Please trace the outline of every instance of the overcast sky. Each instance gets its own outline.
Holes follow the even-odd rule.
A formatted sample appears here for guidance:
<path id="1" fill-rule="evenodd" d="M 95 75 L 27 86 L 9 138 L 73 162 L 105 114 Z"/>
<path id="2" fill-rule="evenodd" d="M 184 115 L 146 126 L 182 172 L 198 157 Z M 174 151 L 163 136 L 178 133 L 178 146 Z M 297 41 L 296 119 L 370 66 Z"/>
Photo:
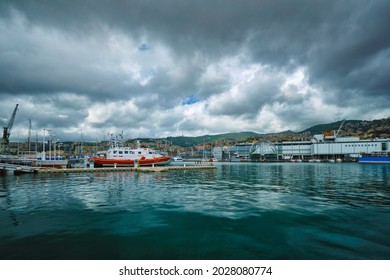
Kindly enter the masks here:
<path id="1" fill-rule="evenodd" d="M 288 0 L 188 0 L 55 1 L 10 1 L 0 0 L 0 125 L 6 126 L 16 104 L 20 104 L 10 139 L 27 137 L 30 118 L 34 135 L 41 137 L 44 127 L 63 140 L 79 140 L 82 131 L 84 139 L 101 140 L 109 134 L 124 131 L 126 138 L 146 137 L 189 136 L 245 131 L 267 133 L 288 130 L 300 131 L 313 125 L 347 119 L 369 120 L 390 117 L 390 0 L 349 0 L 342 1 Z"/>

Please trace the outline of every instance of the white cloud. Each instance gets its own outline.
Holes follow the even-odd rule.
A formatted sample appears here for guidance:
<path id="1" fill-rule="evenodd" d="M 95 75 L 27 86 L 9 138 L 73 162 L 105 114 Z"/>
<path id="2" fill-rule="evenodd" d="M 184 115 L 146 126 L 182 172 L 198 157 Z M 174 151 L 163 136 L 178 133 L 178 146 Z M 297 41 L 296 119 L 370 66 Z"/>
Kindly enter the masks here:
<path id="1" fill-rule="evenodd" d="M 389 47 L 385 46 L 376 32 L 360 22 L 360 17 L 352 16 L 359 28 L 352 30 L 344 29 L 353 43 L 344 42 L 340 36 L 332 36 L 336 23 L 329 25 L 321 21 L 321 13 L 309 2 L 310 14 L 292 18 L 286 23 L 276 20 L 285 13 L 271 3 L 268 8 L 275 13 L 275 19 L 255 4 L 249 8 L 244 4 L 227 8 L 227 18 L 212 12 L 218 6 L 218 12 L 226 7 L 210 4 L 211 13 L 203 16 L 214 16 L 212 22 L 220 24 L 210 26 L 194 16 L 182 16 L 188 9 L 185 4 L 177 11 L 167 4 L 165 13 L 147 8 L 143 20 L 134 11 L 120 10 L 121 4 L 110 4 L 110 9 L 98 1 L 95 10 L 90 10 L 88 16 L 71 5 L 56 14 L 61 20 L 34 7 L 16 3 L 11 8 L 6 4 L 0 4 L 5 10 L 0 16 L 0 68 L 2 72 L 0 79 L 0 120 L 6 122 L 15 103 L 20 105 L 14 129 L 25 133 L 26 121 L 30 117 L 37 132 L 50 127 L 70 138 L 83 130 L 86 137 L 94 138 L 106 133 L 124 130 L 129 137 L 145 136 L 196 135 L 248 130 L 260 132 L 276 132 L 289 129 L 300 130 L 312 125 L 337 120 L 341 117 L 360 119 L 389 117 L 388 85 Z M 354 6 L 351 12 L 375 21 L 372 9 L 360 10 Z M 336 6 L 332 3 L 321 5 L 332 17 Z M 378 25 L 388 27 L 384 16 Z M 361 28 L 373 31 L 366 34 L 359 33 Z M 344 23 L 343 17 L 336 17 L 337 23 Z M 237 16 L 237 23 L 231 22 L 231 16 Z M 140 9 L 150 6 L 146 3 Z M 122 12 L 110 14 L 113 10 Z"/>

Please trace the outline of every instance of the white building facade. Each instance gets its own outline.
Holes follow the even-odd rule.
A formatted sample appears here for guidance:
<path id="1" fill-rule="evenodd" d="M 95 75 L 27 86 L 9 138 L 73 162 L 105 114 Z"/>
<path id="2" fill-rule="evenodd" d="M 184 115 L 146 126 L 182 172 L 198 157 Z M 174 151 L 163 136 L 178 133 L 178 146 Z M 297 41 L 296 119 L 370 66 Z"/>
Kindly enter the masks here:
<path id="1" fill-rule="evenodd" d="M 363 154 L 390 152 L 390 139 L 361 140 L 356 137 L 333 137 L 332 139 L 328 139 L 321 134 L 318 135 L 315 135 L 311 141 L 286 141 L 273 143 L 263 142 L 252 144 L 240 144 L 230 147 L 229 151 L 238 155 L 241 160 L 256 160 L 268 158 L 273 158 L 277 160 L 302 159 L 332 159 L 336 158 L 354 160 Z"/>

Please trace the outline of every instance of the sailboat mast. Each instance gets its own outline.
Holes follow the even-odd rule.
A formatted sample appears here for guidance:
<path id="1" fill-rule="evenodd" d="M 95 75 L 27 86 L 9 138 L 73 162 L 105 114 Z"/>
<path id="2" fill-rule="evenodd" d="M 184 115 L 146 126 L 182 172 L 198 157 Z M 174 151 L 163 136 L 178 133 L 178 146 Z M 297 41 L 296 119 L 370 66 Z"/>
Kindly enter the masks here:
<path id="1" fill-rule="evenodd" d="M 29 155 L 31 152 L 31 130 L 32 128 L 31 119 L 29 119 L 29 123 L 28 138 L 28 145 Z"/>

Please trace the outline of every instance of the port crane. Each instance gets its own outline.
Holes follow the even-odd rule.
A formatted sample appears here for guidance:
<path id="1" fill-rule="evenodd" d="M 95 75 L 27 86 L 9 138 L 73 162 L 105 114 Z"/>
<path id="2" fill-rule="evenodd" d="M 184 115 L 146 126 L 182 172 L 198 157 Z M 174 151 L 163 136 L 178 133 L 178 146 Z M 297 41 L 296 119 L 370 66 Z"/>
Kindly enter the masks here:
<path id="1" fill-rule="evenodd" d="M 346 118 L 344 118 L 341 122 L 339 127 L 337 131 L 335 130 L 331 131 L 327 131 L 323 132 L 324 138 L 326 140 L 335 140 L 337 137 L 344 124 L 346 120 Z"/>
<path id="2" fill-rule="evenodd" d="M 16 104 L 15 108 L 12 114 L 7 126 L 3 127 L 3 136 L 1 140 L 0 151 L 7 151 L 8 149 L 9 142 L 9 138 L 11 134 L 12 129 L 18 107 L 19 104 Z"/>
<path id="3" fill-rule="evenodd" d="M 346 118 L 344 118 L 341 123 L 336 133 L 335 134 L 337 137 L 339 133 L 346 120 Z"/>

